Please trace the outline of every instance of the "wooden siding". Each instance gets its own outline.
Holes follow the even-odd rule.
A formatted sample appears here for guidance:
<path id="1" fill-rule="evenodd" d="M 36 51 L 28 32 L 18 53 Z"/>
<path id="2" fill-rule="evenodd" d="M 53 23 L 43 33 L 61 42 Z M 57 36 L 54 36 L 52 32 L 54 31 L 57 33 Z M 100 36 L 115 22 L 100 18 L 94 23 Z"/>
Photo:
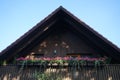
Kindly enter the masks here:
<path id="1" fill-rule="evenodd" d="M 100 55 L 95 53 L 99 53 L 89 45 L 87 44 L 86 43 L 83 39 L 77 36 L 74 32 L 67 28 L 63 25 L 59 26 L 61 27 L 58 27 L 49 33 L 48 37 L 44 39 L 41 43 L 37 43 L 39 44 L 31 50 L 30 55 L 31 53 L 34 54 L 45 54 L 43 55 L 47 57 L 60 56 L 66 56 L 66 54 L 75 53 L 73 54 L 86 53 L 84 54 L 89 53 L 93 53 L 95 55 Z"/>
<path id="2" fill-rule="evenodd" d="M 37 75 L 39 73 L 43 75 L 44 75 L 44 78 L 46 74 L 49 74 L 49 79 L 43 79 L 46 80 L 57 80 L 59 79 L 57 78 L 62 78 L 58 80 L 118 80 L 120 79 L 120 66 L 119 64 L 115 64 L 113 65 L 105 65 L 102 67 L 96 67 L 98 68 L 90 67 L 79 67 L 78 69 L 78 66 L 66 67 L 56 67 L 50 66 L 49 68 L 43 67 L 35 67 L 35 65 L 31 67 L 25 67 L 25 68 L 21 70 L 22 69 L 18 66 L 14 65 L 0 66 L 0 80 L 40 80 L 40 76 L 39 79 L 36 79 L 35 75 Z"/>

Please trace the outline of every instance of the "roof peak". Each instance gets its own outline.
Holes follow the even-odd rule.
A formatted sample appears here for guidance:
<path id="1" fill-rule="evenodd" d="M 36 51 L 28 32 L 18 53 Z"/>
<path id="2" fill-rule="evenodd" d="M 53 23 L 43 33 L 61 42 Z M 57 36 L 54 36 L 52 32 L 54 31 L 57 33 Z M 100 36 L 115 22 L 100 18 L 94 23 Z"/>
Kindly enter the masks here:
<path id="1" fill-rule="evenodd" d="M 60 6 L 56 9 L 61 10 L 67 10 L 62 6 Z"/>
<path id="2" fill-rule="evenodd" d="M 59 6 L 59 8 L 63 8 L 63 6 Z"/>

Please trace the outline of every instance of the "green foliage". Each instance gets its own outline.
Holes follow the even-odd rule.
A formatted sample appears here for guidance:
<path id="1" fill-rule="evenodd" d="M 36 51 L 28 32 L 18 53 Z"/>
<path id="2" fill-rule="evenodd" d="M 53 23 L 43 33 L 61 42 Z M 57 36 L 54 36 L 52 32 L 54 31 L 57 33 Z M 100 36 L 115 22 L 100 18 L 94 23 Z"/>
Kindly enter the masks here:
<path id="1" fill-rule="evenodd" d="M 22 61 L 24 62 L 20 62 L 22 63 L 21 67 L 19 71 L 19 73 L 23 70 L 25 65 L 25 61 Z"/>
<path id="2" fill-rule="evenodd" d="M 5 59 L 3 62 L 3 65 L 7 65 L 7 63 Z"/>
<path id="3" fill-rule="evenodd" d="M 95 67 L 100 66 L 101 66 L 102 63 L 103 65 L 103 62 L 99 60 L 96 60 L 95 63 Z"/>
<path id="4" fill-rule="evenodd" d="M 63 65 L 61 64 L 64 64 L 64 61 L 62 60 L 55 60 L 55 63 Z"/>
<path id="5" fill-rule="evenodd" d="M 53 73 L 42 73 L 35 71 L 34 76 L 36 80 L 61 80 L 63 79 L 59 76 L 54 77 L 52 74 Z"/>
<path id="6" fill-rule="evenodd" d="M 5 65 L 3 66 L 7 65 L 7 61 L 6 60 L 2 61 L 1 59 L 0 64 L 1 65 Z"/>
<path id="7" fill-rule="evenodd" d="M 86 60 L 81 60 L 78 62 L 82 65 L 86 65 Z"/>

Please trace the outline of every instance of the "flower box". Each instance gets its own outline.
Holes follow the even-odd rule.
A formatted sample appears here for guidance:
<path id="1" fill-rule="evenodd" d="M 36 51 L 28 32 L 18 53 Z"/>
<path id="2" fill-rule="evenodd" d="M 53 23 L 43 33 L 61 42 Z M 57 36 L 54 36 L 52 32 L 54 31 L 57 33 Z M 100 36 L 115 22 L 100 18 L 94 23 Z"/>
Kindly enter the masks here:
<path id="1" fill-rule="evenodd" d="M 36 66 L 34 65 L 41 66 L 94 66 L 92 65 L 96 66 L 100 66 L 100 65 L 105 63 L 106 58 L 91 58 L 87 57 L 83 58 L 80 58 L 76 57 L 78 58 L 66 57 L 56 57 L 52 58 L 46 57 L 40 58 L 36 58 L 32 60 L 31 59 L 20 57 L 22 58 L 18 58 L 17 61 L 17 65 L 25 65 Z"/>

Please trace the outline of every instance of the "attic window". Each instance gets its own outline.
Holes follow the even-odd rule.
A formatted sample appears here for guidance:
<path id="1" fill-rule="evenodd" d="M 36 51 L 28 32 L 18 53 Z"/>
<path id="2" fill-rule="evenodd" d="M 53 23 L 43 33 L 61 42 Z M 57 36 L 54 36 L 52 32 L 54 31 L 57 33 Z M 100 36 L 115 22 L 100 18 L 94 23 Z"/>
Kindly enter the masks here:
<path id="1" fill-rule="evenodd" d="M 45 31 L 49 28 L 47 26 L 43 31 Z"/>

